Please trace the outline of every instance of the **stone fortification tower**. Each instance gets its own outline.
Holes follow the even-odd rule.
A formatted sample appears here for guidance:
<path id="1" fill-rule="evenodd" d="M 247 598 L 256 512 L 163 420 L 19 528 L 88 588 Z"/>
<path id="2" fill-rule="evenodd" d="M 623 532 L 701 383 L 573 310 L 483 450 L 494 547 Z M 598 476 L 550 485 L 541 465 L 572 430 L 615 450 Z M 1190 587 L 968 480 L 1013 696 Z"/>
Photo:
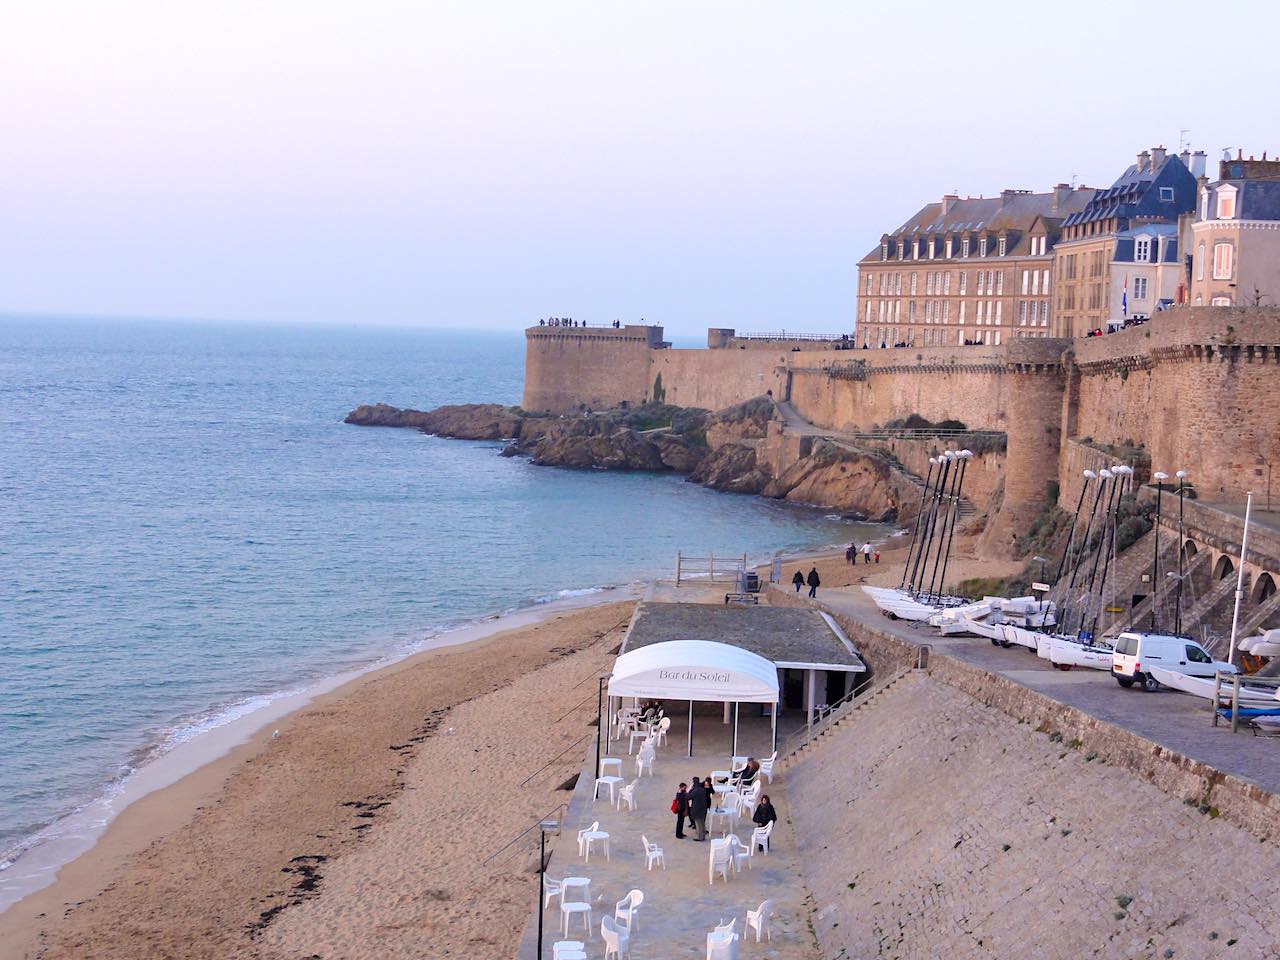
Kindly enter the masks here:
<path id="1" fill-rule="evenodd" d="M 623 403 L 638 404 L 654 398 L 654 383 L 650 375 L 651 351 L 665 347 L 662 326 L 634 325 L 610 327 L 535 326 L 526 329 L 525 383 L 522 403 L 523 409 L 533 412 L 567 413 L 585 409 L 603 409 Z"/>

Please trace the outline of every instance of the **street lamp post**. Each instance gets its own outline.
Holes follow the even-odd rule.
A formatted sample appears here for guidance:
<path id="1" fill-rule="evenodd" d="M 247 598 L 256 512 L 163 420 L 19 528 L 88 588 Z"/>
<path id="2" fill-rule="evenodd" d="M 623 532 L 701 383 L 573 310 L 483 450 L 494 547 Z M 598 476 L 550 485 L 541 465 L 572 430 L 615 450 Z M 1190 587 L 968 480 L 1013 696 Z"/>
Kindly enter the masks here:
<path id="1" fill-rule="evenodd" d="M 1045 564 L 1049 559 L 1042 556 L 1037 555 L 1033 557 L 1033 562 L 1039 562 L 1040 566 L 1040 576 L 1039 578 L 1040 582 L 1044 582 L 1045 574 Z"/>

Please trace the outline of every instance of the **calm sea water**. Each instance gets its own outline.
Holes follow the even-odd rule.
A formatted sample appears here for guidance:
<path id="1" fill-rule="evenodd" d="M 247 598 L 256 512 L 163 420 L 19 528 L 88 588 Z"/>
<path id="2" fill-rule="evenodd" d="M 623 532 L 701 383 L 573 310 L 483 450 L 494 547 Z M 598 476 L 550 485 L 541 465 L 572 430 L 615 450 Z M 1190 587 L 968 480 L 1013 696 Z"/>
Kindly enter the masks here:
<path id="1" fill-rule="evenodd" d="M 125 776 L 143 759 L 218 724 L 271 695 L 405 649 L 441 630 L 495 611 L 671 570 L 676 550 L 752 554 L 838 542 L 861 531 L 822 512 L 711 492 L 675 477 L 562 471 L 498 457 L 499 444 L 443 440 L 408 431 L 347 427 L 340 420 L 357 403 L 375 401 L 425 408 L 448 402 L 519 402 L 524 346 L 520 332 L 500 333 L 0 318 L 0 862 L 8 862 L 41 831 Z"/>

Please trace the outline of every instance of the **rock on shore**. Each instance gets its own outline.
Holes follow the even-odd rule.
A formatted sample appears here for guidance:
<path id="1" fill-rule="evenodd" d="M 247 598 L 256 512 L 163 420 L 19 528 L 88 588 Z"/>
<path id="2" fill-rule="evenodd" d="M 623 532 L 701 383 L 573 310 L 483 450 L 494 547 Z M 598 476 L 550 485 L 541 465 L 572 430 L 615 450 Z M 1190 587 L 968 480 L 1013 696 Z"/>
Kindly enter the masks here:
<path id="1" fill-rule="evenodd" d="M 524 418 L 523 413 L 516 408 L 493 404 L 446 405 L 428 412 L 397 408 L 387 404 L 360 405 L 347 416 L 344 422 L 356 425 L 414 428 L 429 434 L 460 439 L 481 440 L 507 439 L 519 436 Z"/>

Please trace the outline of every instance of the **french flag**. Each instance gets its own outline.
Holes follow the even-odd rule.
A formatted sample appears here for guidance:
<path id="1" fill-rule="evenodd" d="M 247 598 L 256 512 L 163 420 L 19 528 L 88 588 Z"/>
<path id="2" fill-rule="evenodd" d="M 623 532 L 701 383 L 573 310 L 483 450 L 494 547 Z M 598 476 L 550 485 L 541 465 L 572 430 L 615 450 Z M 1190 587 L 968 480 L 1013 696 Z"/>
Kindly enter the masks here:
<path id="1" fill-rule="evenodd" d="M 1122 316 L 1127 317 L 1127 276 L 1124 281 L 1122 296 Z"/>

